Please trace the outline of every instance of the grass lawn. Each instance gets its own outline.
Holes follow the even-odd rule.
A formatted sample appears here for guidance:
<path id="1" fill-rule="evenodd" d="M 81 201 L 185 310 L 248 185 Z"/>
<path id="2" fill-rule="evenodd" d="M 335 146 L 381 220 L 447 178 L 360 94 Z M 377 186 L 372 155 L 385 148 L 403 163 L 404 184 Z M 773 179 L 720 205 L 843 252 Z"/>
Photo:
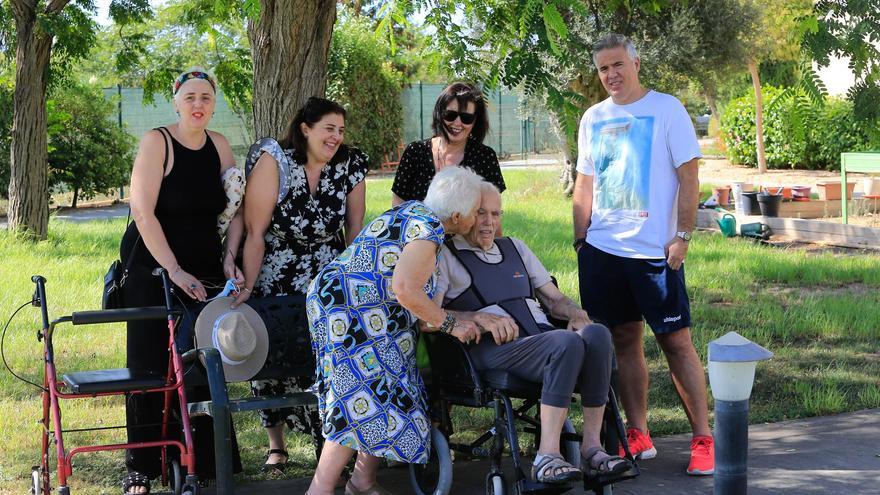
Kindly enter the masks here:
<path id="1" fill-rule="evenodd" d="M 698 233 L 693 241 L 687 267 L 697 349 L 705 361 L 707 342 L 734 330 L 775 352 L 774 359 L 759 366 L 751 407 L 751 421 L 765 422 L 880 407 L 880 351 L 880 257 L 871 254 L 840 255 L 771 248 L 710 233 Z M 99 306 L 102 275 L 116 255 L 125 219 L 77 224 L 51 221 L 49 241 L 35 245 L 22 243 L 0 231 L 0 279 L 6 281 L 0 289 L 0 314 L 4 319 L 32 296 L 31 274 L 47 276 L 50 317 Z M 559 194 L 555 171 L 506 171 L 508 190 L 504 195 L 504 233 L 523 238 L 558 278 L 562 291 L 577 299 L 575 254 L 571 248 L 570 201 Z M 14 379 L 8 372 L 0 373 L 0 493 L 25 493 L 31 466 L 38 462 L 39 396 L 37 389 Z M 56 337 L 60 371 L 124 366 L 124 326 L 108 325 L 101 327 L 62 327 Z M 649 335 L 645 343 L 651 377 L 649 423 L 655 436 L 688 431 L 688 425 L 655 342 Z M 26 307 L 11 324 L 5 338 L 6 358 L 17 374 L 40 381 L 41 347 L 34 336 L 39 325 L 37 308 Z M 80 455 L 75 466 L 71 487 L 76 494 L 117 493 L 123 467 L 121 453 Z M 63 401 L 64 421 L 70 427 L 124 425 L 123 405 L 121 399 Z M 242 478 L 257 480 L 267 442 L 255 414 L 238 414 L 235 419 L 246 470 Z M 296 477 L 310 475 L 315 463 L 308 438 L 292 433 L 288 435 L 294 466 L 284 476 Z M 371 179 L 368 185 L 368 221 L 390 205 L 390 179 Z M 488 413 L 456 408 L 458 436 L 471 437 L 488 424 Z M 68 448 L 81 443 L 124 441 L 122 430 L 65 436 Z M 239 384 L 233 393 L 247 394 L 247 388 Z"/>

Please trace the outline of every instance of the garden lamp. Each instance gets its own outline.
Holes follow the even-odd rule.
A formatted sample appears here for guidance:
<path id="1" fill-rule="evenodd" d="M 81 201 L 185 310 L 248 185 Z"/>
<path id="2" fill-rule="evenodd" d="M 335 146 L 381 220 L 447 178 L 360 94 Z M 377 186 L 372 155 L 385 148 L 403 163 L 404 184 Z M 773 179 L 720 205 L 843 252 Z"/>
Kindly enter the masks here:
<path id="1" fill-rule="evenodd" d="M 754 380 L 755 371 L 757 362 L 771 358 L 773 353 L 736 333 L 731 331 L 708 345 L 708 370 L 711 389 L 715 402 L 715 456 L 714 495 L 743 495 L 747 493 L 748 421 L 748 403 Z"/>

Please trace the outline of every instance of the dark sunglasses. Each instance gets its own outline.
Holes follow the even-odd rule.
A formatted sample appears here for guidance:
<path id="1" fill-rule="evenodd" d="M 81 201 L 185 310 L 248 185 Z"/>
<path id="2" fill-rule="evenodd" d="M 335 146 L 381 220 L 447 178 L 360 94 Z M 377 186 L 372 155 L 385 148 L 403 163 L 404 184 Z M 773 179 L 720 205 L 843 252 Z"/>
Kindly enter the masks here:
<path id="1" fill-rule="evenodd" d="M 474 113 L 459 112 L 454 110 L 445 110 L 442 115 L 443 120 L 447 122 L 453 122 L 459 117 L 463 125 L 470 125 L 474 123 L 476 118 Z"/>

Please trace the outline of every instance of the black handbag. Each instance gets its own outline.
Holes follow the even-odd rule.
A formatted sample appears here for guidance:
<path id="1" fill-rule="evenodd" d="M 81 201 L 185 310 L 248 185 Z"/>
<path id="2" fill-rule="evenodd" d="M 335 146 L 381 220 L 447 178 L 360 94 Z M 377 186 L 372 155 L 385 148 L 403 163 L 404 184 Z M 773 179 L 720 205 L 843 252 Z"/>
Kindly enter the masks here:
<path id="1" fill-rule="evenodd" d="M 125 265 L 118 259 L 112 262 L 104 277 L 104 285 L 102 295 L 102 309 L 116 309 L 123 308 L 124 304 L 122 298 L 122 287 L 124 286 L 128 273 L 131 264 L 138 245 L 142 241 L 139 235 L 129 255 Z M 168 159 L 168 139 L 161 128 L 157 128 L 162 135 L 165 142 L 166 153 L 163 162 L 163 173 L 166 168 Z M 127 231 L 131 218 L 131 211 L 129 207 L 126 225 Z"/>

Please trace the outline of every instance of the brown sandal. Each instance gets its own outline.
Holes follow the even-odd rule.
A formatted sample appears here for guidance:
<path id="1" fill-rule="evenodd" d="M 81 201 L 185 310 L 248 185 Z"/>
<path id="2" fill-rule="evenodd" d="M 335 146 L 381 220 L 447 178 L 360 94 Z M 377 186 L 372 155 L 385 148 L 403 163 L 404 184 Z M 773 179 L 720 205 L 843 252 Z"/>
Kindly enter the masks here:
<path id="1" fill-rule="evenodd" d="M 581 466 L 582 470 L 590 477 L 594 477 L 602 475 L 614 475 L 622 473 L 632 468 L 632 462 L 617 455 L 608 455 L 606 451 L 601 447 L 591 447 L 582 455 Z M 608 456 L 597 463 L 592 462 L 596 455 L 601 452 Z M 619 461 L 612 466 L 611 462 Z"/>

